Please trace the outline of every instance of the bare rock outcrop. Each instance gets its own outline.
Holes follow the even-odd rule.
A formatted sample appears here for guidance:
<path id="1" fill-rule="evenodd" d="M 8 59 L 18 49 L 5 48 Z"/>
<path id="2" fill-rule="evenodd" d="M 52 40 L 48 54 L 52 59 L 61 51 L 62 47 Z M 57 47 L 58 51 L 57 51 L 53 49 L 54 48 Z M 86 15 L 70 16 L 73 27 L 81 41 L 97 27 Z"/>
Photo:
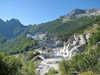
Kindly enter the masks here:
<path id="1" fill-rule="evenodd" d="M 62 20 L 63 23 L 65 23 L 65 22 L 74 20 L 73 18 L 74 16 L 76 20 L 77 19 L 85 16 L 90 17 L 92 14 L 92 16 L 96 16 L 100 15 L 100 9 L 96 9 L 92 8 L 94 9 L 74 9 L 68 14 L 60 17 L 59 19 Z"/>
<path id="2" fill-rule="evenodd" d="M 67 43 L 64 43 L 64 45 L 63 49 L 60 50 L 59 54 L 65 57 L 67 57 L 71 58 L 71 56 L 73 56 L 79 53 L 79 52 L 83 52 L 85 49 L 86 40 L 88 40 L 90 36 L 90 34 L 88 32 L 87 34 L 75 35 L 69 38 Z"/>
<path id="3" fill-rule="evenodd" d="M 73 36 L 68 39 L 68 43 L 73 43 L 74 39 L 75 40 L 74 36 Z"/>

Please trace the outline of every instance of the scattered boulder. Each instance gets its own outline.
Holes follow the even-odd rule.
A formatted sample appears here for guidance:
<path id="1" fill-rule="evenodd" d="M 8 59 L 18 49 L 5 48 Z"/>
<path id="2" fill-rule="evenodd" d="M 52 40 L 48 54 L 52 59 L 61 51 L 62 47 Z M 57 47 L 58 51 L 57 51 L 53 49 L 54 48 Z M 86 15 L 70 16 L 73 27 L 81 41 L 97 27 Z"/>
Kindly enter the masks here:
<path id="1" fill-rule="evenodd" d="M 77 40 L 79 40 L 80 36 L 79 38 L 79 35 L 74 35 L 74 39 Z"/>
<path id="2" fill-rule="evenodd" d="M 88 33 L 85 35 L 86 39 L 89 39 L 90 37 L 90 33 Z"/>
<path id="3" fill-rule="evenodd" d="M 68 39 L 68 43 L 73 43 L 74 39 L 75 41 L 74 36 L 73 36 Z"/>

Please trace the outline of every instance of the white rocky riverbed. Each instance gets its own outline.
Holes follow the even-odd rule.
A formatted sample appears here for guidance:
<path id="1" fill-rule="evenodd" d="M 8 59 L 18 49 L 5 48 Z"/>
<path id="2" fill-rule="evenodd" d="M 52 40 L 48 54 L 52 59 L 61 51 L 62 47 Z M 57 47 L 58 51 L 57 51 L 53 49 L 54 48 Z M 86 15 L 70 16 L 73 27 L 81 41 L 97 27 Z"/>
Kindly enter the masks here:
<path id="1" fill-rule="evenodd" d="M 48 73 L 49 69 L 55 68 L 53 69 L 59 70 L 59 61 L 60 63 L 63 59 L 64 57 L 66 60 L 70 60 L 72 56 L 76 55 L 77 54 L 81 51 L 82 52 L 85 48 L 85 46 L 84 46 L 86 42 L 86 40 L 88 40 L 90 36 L 90 35 L 88 32 L 87 34 L 79 35 L 75 35 L 69 38 L 67 42 L 65 43 L 64 41 L 64 45 L 61 47 L 53 47 L 55 48 L 51 47 L 50 49 L 47 48 L 43 50 L 37 49 L 37 52 L 38 50 L 41 54 L 41 56 L 43 59 L 44 60 L 40 61 L 40 63 L 37 67 L 37 69 L 36 69 L 39 74 L 40 75 L 45 75 L 43 74 Z M 58 41 L 57 39 L 56 41 Z M 46 44 L 46 41 L 45 42 Z M 56 43 L 55 44 L 56 46 Z"/>
<path id="2" fill-rule="evenodd" d="M 25 35 L 28 37 L 31 37 L 37 40 L 42 40 L 38 42 L 38 46 L 43 47 L 45 48 L 42 49 L 40 48 L 36 50 L 42 55 L 37 56 L 40 57 L 42 59 L 39 63 L 39 64 L 36 69 L 36 72 L 40 75 L 45 75 L 43 74 L 48 73 L 49 69 L 55 68 L 53 69 L 59 70 L 59 61 L 60 63 L 63 59 L 63 58 L 67 60 L 70 60 L 72 56 L 73 56 L 86 49 L 85 48 L 86 41 L 88 41 L 88 40 L 90 36 L 90 35 L 89 33 L 85 34 L 78 35 L 74 35 L 69 38 L 67 42 L 62 43 L 62 41 L 58 40 L 60 39 L 56 37 L 54 38 L 48 39 L 46 40 L 44 39 L 46 35 L 46 33 L 42 33 L 44 34 L 38 34 L 37 36 L 37 34 L 33 36 L 29 34 Z"/>

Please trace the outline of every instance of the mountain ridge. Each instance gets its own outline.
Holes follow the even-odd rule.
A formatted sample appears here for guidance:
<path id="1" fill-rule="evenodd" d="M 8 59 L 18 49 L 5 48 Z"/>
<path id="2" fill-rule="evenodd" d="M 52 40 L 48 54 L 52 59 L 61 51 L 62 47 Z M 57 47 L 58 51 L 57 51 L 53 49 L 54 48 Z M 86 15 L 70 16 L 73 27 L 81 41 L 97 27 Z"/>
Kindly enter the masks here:
<path id="1" fill-rule="evenodd" d="M 21 22 L 17 19 L 12 18 L 11 20 L 3 21 L 4 20 L 0 19 L 0 34 L 3 34 L 1 35 L 9 39 L 15 38 L 20 35 L 23 31 L 28 30 L 29 30 L 29 32 L 33 33 L 31 34 L 38 32 L 46 32 L 50 33 L 53 32 L 57 32 L 57 33 L 62 35 L 60 35 L 61 37 L 64 32 L 64 35 L 66 30 L 66 33 L 70 31 L 69 28 L 72 28 L 72 26 L 76 26 L 78 23 L 77 24 L 76 20 L 80 19 L 81 21 L 82 17 L 87 17 L 87 19 L 90 18 L 95 18 L 92 16 L 91 15 L 97 16 L 100 15 L 100 9 L 73 9 L 69 14 L 62 16 L 61 15 L 58 19 L 44 23 L 43 23 L 36 25 L 28 26 L 30 25 L 26 26 L 25 27 L 22 23 L 21 25 Z M 83 18 L 84 22 L 86 18 Z M 82 23 L 84 23 L 83 21 Z M 98 15 L 95 15 L 96 14 Z M 71 23 L 73 24 L 70 24 Z"/>
<path id="2" fill-rule="evenodd" d="M 59 19 L 62 20 L 62 23 L 66 23 L 65 22 L 73 20 L 74 17 L 74 19 L 77 18 L 75 19 L 80 18 L 86 16 L 91 17 L 92 16 L 96 16 L 100 15 L 100 9 L 93 9 L 95 8 L 89 9 L 80 9 L 77 8 L 73 9 L 70 13 L 63 16 L 60 16 Z"/>
<path id="3" fill-rule="evenodd" d="M 0 19 L 0 34 L 1 34 L 6 37 L 9 38 L 13 38 L 17 36 L 24 31 L 27 27 L 28 26 L 25 26 L 22 24 L 21 23 L 19 20 L 12 18 L 14 19 L 8 20 L 10 21 L 6 20 L 8 21 L 2 21 L 4 20 Z"/>

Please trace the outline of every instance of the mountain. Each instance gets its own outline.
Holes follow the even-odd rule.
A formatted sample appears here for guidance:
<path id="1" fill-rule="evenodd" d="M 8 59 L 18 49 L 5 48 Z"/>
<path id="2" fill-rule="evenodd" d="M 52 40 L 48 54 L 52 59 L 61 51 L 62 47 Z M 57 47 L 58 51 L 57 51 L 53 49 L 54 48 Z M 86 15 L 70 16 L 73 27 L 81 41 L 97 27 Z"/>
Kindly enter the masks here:
<path id="1" fill-rule="evenodd" d="M 89 14 L 100 11 L 100 9 L 73 9 L 70 13 L 70 14 L 68 15 L 73 16 L 81 14 L 87 14 L 85 13 Z"/>
<path id="2" fill-rule="evenodd" d="M 18 67 L 18 75 L 28 75 L 32 74 L 36 75 L 35 72 L 36 72 L 41 75 L 54 75 L 54 74 L 58 75 L 58 73 L 62 75 L 77 73 L 81 73 L 78 75 L 85 75 L 100 74 L 100 15 L 100 9 L 84 9 L 86 10 L 80 9 L 74 9 L 68 14 L 57 19 L 53 21 L 48 22 L 39 24 L 37 25 L 33 25 L 25 26 L 21 24 L 19 20 L 13 19 L 12 19 L 9 21 L 4 22 L 3 20 L 0 20 L 0 34 L 0 41 L 3 42 L 7 42 L 2 44 L 3 48 L 3 50 L 7 56 L 6 58 L 3 53 L 0 52 L 1 58 L 1 62 L 4 62 L 0 65 L 2 66 L 1 73 L 3 71 L 4 75 L 6 70 L 8 75 L 10 72 L 8 71 L 12 70 L 11 71 L 14 75 L 17 74 L 16 71 Z M 21 59 L 22 64 L 21 66 L 19 59 L 20 61 Z M 15 60 L 16 57 L 19 60 Z M 37 39 L 35 40 L 34 37 L 39 39 Z M 40 38 L 40 37 L 45 37 L 41 39 Z M 42 35 L 45 33 L 45 36 Z M 7 68 L 5 68 L 6 66 L 7 63 Z M 64 22 L 62 21 L 65 20 Z M 88 73 L 83 73 L 86 72 Z M 1 49 L 1 45 L 0 47 Z M 10 57 L 9 55 L 10 53 Z M 12 56 L 13 54 L 13 58 Z M 14 57 L 15 55 L 15 59 Z"/>
<path id="3" fill-rule="evenodd" d="M 10 38 L 8 39 L 14 38 L 24 31 L 24 30 L 28 28 L 28 27 L 21 24 L 19 20 L 15 19 L 12 19 L 8 21 L 8 19 L 5 23 L 1 18 L 0 21 L 0 34 L 1 34 L 5 37 Z"/>
<path id="4" fill-rule="evenodd" d="M 100 9 L 73 9 L 69 14 L 62 16 L 61 15 L 58 19 L 48 22 L 39 24 L 35 26 L 31 27 L 31 30 L 34 32 L 43 32 L 52 33 L 53 32 L 58 36 L 65 37 L 62 39 L 67 40 L 67 38 L 68 38 L 74 33 L 76 33 L 82 29 L 84 30 L 84 29 L 88 27 L 88 25 L 90 25 L 95 21 L 97 20 L 95 18 L 99 16 L 100 14 Z"/>
<path id="5" fill-rule="evenodd" d="M 62 23 L 62 21 L 58 19 L 55 20 L 50 22 L 40 24 L 32 28 L 36 28 L 36 30 L 38 33 L 43 32 L 45 32 L 49 34 L 56 33 L 50 37 L 57 36 L 63 37 L 62 38 L 63 41 L 67 41 L 67 39 L 75 33 L 77 33 L 83 30 L 89 26 L 90 25 L 97 20 L 95 16 L 88 17 L 84 16 L 86 17 L 80 17 L 82 18 L 75 19 L 71 21 L 68 21 L 64 23 Z"/>
<path id="6" fill-rule="evenodd" d="M 68 32 L 66 33 L 71 32 L 68 30 L 72 30 L 70 29 L 74 28 L 74 30 L 78 30 L 76 29 L 82 25 L 82 24 L 86 24 L 87 23 L 88 25 L 89 21 L 88 21 L 90 18 L 90 22 L 95 18 L 93 17 L 100 15 L 100 9 L 73 9 L 69 14 L 62 16 L 61 16 L 57 19 L 56 20 L 44 23 L 40 23 L 42 24 L 31 26 L 33 25 L 29 26 L 24 26 L 23 23 L 22 25 L 20 21 L 16 19 L 12 19 L 8 21 L 8 19 L 5 23 L 1 18 L 0 21 L 0 34 L 3 34 L 1 35 L 9 39 L 14 38 L 22 33 L 24 30 L 29 29 L 29 33 L 30 31 L 33 35 L 34 34 L 37 32 L 46 32 L 51 33 L 53 32 L 62 36 L 62 33 L 67 34 L 64 32 Z M 83 23 L 80 25 L 80 23 L 78 23 L 78 20 L 82 20 L 79 22 Z"/>
<path id="7" fill-rule="evenodd" d="M 61 19 L 63 23 L 67 22 L 68 21 L 74 20 L 76 17 L 76 19 L 86 16 L 91 17 L 92 16 L 96 16 L 100 15 L 100 9 L 74 9 L 68 14 L 60 17 L 59 19 Z"/>
<path id="8" fill-rule="evenodd" d="M 48 34 L 46 36 L 47 38 L 60 37 L 62 41 L 67 41 L 69 37 L 70 37 L 74 34 L 80 34 L 86 29 L 93 25 L 93 23 L 94 23 L 100 20 L 100 16 L 95 15 L 93 16 L 89 15 L 91 16 L 83 16 L 79 18 L 80 17 L 76 17 L 79 16 L 81 13 L 81 15 L 85 13 L 86 12 L 92 13 L 95 12 L 95 13 L 99 12 L 99 9 L 95 10 L 93 9 L 89 10 L 77 9 L 73 9 L 71 13 L 66 15 L 66 16 L 70 15 L 71 16 L 71 20 L 67 21 L 64 23 L 61 21 L 63 20 L 65 16 L 63 16 L 62 20 L 61 17 L 53 21 L 48 22 L 39 24 L 37 25 L 33 25 L 25 26 L 21 24 L 19 20 L 15 19 L 12 19 L 9 21 L 4 22 L 3 20 L 0 20 L 0 34 L 1 32 L 2 36 L 4 36 L 3 38 L 4 38 L 4 42 L 6 41 L 6 38 L 10 38 L 10 40 L 9 40 L 5 43 L 4 44 L 3 46 L 5 51 L 9 51 L 8 52 L 10 51 L 11 54 L 15 53 L 19 53 L 23 51 L 30 45 L 28 41 L 33 40 L 31 39 L 25 38 L 26 34 L 30 34 L 34 36 L 36 34 L 44 33 Z M 27 44 L 24 48 L 23 46 L 25 43 L 25 39 L 26 39 L 28 43 Z M 23 34 L 23 33 L 26 29 L 27 31 L 27 32 Z M 19 46 L 21 48 L 16 48 Z M 8 50 L 9 48 L 10 50 Z"/>
<path id="9" fill-rule="evenodd" d="M 0 35 L 0 42 L 2 43 L 4 43 L 9 39 L 5 37 L 1 34 Z"/>

